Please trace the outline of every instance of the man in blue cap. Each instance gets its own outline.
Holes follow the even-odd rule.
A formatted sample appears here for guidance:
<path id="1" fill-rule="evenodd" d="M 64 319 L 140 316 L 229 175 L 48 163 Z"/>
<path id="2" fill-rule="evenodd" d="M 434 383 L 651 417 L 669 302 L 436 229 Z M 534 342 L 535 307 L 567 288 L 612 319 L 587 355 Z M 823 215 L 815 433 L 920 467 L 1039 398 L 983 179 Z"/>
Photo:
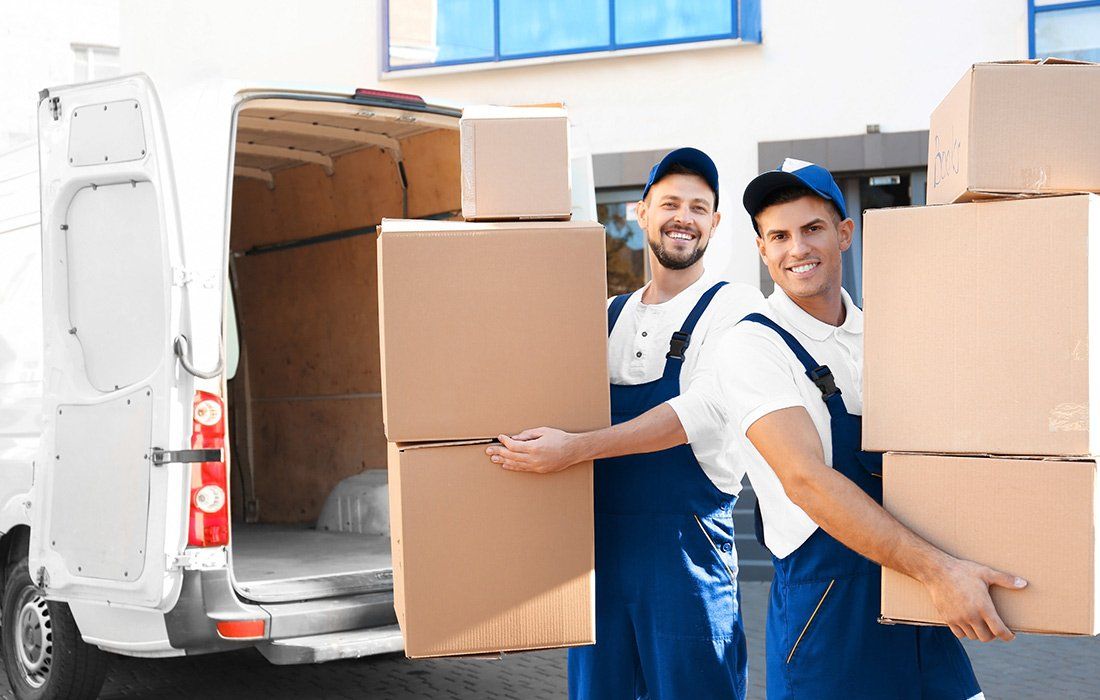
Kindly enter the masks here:
<path id="1" fill-rule="evenodd" d="M 571 434 L 545 427 L 528 430 L 487 449 L 493 461 L 509 469 L 548 473 L 595 458 L 596 645 L 569 651 L 569 689 L 573 700 L 744 698 L 747 659 L 737 583 L 732 510 L 744 471 L 733 448 L 713 375 L 702 381 L 694 371 L 724 333 L 745 315 L 760 308 L 762 297 L 753 286 L 710 281 L 704 275 L 703 254 L 718 222 L 718 173 L 710 157 L 695 148 L 679 148 L 653 166 L 636 213 L 647 238 L 653 280 L 635 292 L 608 301 L 612 428 L 583 434 Z"/>
<path id="2" fill-rule="evenodd" d="M 832 175 L 820 166 L 788 158 L 779 169 L 761 174 L 747 186 L 742 200 L 756 230 L 759 253 L 776 285 L 763 313 L 751 314 L 719 342 L 720 350 L 700 372 L 714 370 L 758 500 L 757 537 L 772 551 L 775 569 L 767 621 L 767 689 L 769 699 L 806 698 L 837 700 L 850 698 L 963 700 L 982 696 L 968 658 L 955 636 L 988 641 L 1014 637 L 998 616 L 989 595 L 989 586 L 1024 587 L 1022 579 L 941 552 L 901 525 L 882 508 L 881 455 L 861 451 L 862 312 L 842 288 L 842 253 L 851 246 L 854 224 Z M 951 628 L 879 625 L 881 564 L 921 581 Z"/>

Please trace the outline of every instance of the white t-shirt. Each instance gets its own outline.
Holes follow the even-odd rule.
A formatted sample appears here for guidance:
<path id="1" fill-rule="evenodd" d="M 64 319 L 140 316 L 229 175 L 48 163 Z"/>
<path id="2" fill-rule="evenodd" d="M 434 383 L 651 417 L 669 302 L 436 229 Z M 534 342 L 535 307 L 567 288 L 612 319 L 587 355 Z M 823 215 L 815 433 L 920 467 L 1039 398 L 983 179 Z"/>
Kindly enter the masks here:
<path id="1" fill-rule="evenodd" d="M 829 412 L 818 387 L 806 376 L 804 366 L 774 330 L 755 322 L 744 322 L 723 336 L 714 370 L 718 378 L 722 397 L 730 412 L 729 425 L 736 438 L 748 475 L 760 504 L 766 543 L 774 555 L 782 559 L 799 548 L 817 528 L 816 523 L 788 498 L 777 475 L 746 436 L 747 430 L 764 415 L 786 408 L 800 406 L 806 408 L 819 434 L 826 464 L 832 467 L 832 449 Z M 799 307 L 778 288 L 766 301 L 766 315 L 792 334 L 818 363 L 829 367 L 841 392 L 846 410 L 852 415 L 862 415 L 863 314 L 846 292 L 841 291 L 846 313 L 844 322 L 839 328 L 820 321 Z"/>
<path id="2" fill-rule="evenodd" d="M 696 371 L 701 359 L 716 353 L 718 339 L 748 314 L 762 310 L 764 301 L 758 289 L 742 283 L 729 283 L 718 291 L 701 317 L 692 333 L 680 376 L 680 395 L 668 401 L 680 420 L 694 454 L 704 472 L 721 491 L 734 495 L 740 491 L 744 468 L 733 444 L 734 437 L 727 424 L 729 414 L 722 402 L 714 371 L 699 376 Z M 662 376 L 672 334 L 680 329 L 689 314 L 702 295 L 719 280 L 705 276 L 671 299 L 661 304 L 642 304 L 641 297 L 648 285 L 634 292 L 627 301 L 609 338 L 608 347 L 608 363 L 611 384 L 635 385 L 653 381 Z"/>

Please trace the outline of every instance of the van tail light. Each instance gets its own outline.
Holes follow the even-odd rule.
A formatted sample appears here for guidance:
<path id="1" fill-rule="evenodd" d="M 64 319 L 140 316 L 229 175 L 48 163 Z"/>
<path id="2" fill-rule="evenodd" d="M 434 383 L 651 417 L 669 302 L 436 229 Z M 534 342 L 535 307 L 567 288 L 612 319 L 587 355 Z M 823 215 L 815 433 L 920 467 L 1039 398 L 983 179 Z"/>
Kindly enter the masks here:
<path id="1" fill-rule="evenodd" d="M 191 449 L 218 449 L 222 455 L 222 461 L 195 463 L 191 464 L 189 515 L 189 545 L 201 547 L 225 546 L 229 544 L 229 521 L 227 472 L 225 458 L 225 417 L 224 404 L 218 396 L 204 391 L 196 391 L 193 402 Z"/>

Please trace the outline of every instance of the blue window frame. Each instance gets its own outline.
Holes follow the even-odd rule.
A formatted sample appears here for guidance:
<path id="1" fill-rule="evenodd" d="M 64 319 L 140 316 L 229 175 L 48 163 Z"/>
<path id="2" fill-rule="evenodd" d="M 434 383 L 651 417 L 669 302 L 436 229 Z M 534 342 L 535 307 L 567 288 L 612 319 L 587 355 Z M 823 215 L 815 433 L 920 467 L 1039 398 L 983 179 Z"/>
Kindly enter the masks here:
<path id="1" fill-rule="evenodd" d="M 415 0 L 386 0 L 383 9 L 384 36 L 383 63 L 385 72 L 410 69 L 617 50 L 673 44 L 732 39 L 760 43 L 760 0 Z"/>
<path id="2" fill-rule="evenodd" d="M 1100 61 L 1100 0 L 1091 0 L 1067 2 L 1055 2 L 1040 0 L 1028 0 L 1028 13 L 1029 54 L 1031 58 L 1055 57 L 1081 60 Z"/>

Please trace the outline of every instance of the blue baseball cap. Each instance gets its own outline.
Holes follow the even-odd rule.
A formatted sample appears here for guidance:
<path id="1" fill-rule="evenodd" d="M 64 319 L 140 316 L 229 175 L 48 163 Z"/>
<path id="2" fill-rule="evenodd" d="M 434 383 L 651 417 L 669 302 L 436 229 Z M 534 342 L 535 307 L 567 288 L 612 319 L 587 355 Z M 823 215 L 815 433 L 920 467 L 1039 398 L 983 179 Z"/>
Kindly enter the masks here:
<path id="1" fill-rule="evenodd" d="M 824 199 L 833 203 L 843 220 L 848 218 L 844 197 L 831 173 L 823 167 L 809 162 L 787 157 L 778 169 L 766 172 L 759 175 L 749 183 L 744 192 L 743 203 L 752 220 L 755 229 L 757 225 L 755 219 L 767 197 L 778 189 L 793 186 L 806 187 Z"/>
<path id="2" fill-rule="evenodd" d="M 665 155 L 662 159 L 651 168 L 648 179 L 642 194 L 644 200 L 653 185 L 664 177 L 672 165 L 680 165 L 700 174 L 714 192 L 715 198 L 714 206 L 717 210 L 718 200 L 718 171 L 712 159 L 702 151 L 691 147 L 687 147 L 674 150 Z"/>

